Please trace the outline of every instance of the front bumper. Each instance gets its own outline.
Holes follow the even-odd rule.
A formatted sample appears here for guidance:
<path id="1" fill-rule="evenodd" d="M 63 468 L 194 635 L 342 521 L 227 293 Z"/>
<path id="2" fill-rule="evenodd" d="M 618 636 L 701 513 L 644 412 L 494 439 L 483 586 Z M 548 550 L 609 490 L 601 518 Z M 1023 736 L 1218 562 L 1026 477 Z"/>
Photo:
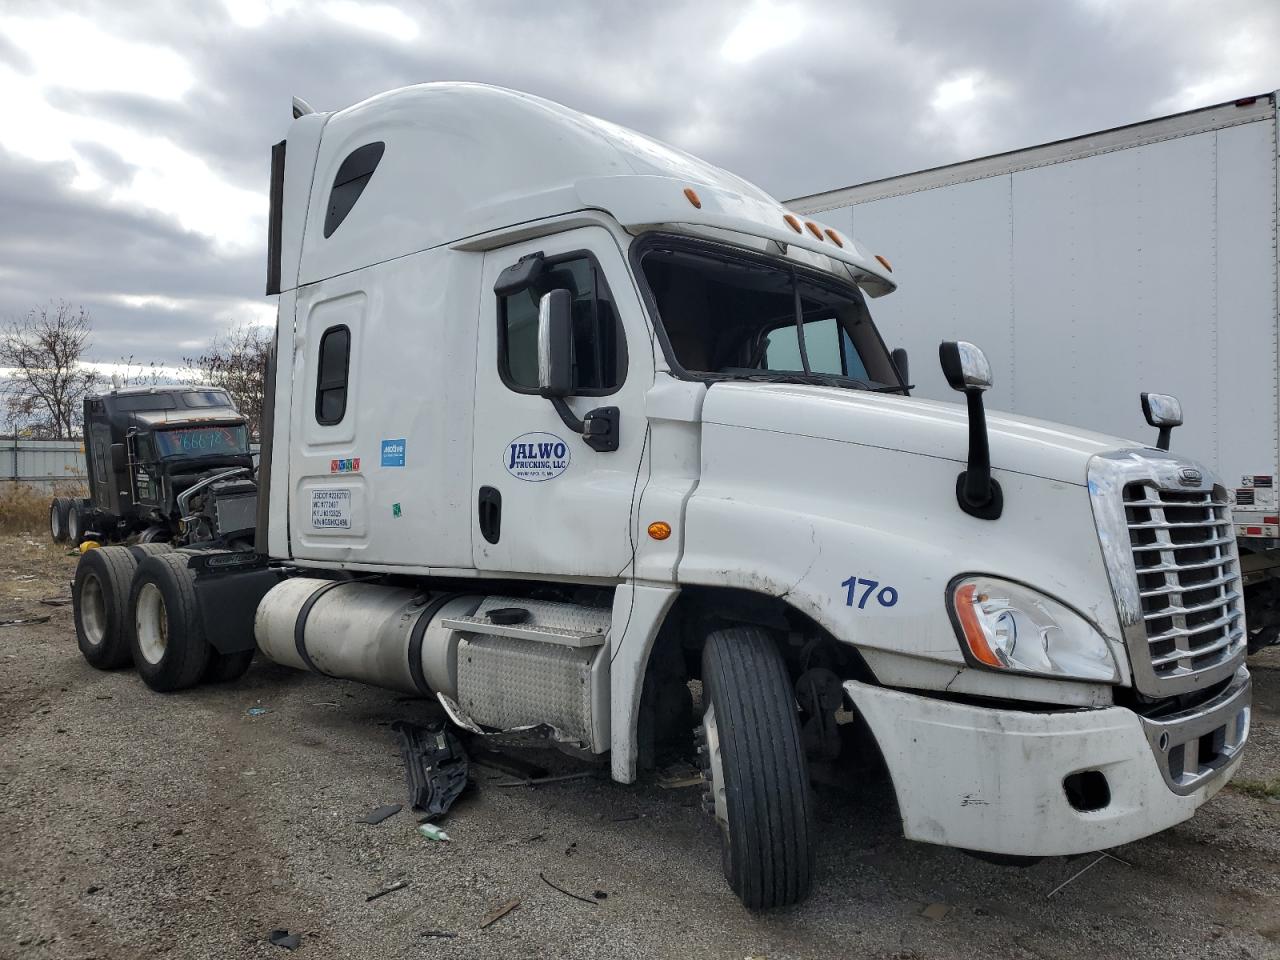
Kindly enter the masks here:
<path id="1" fill-rule="evenodd" d="M 1249 672 L 1242 666 L 1228 687 L 1210 702 L 1152 722 L 1124 707 L 1034 712 L 959 704 L 850 680 L 843 688 L 874 733 L 893 780 L 906 838 L 993 853 L 1027 856 L 1071 855 L 1112 847 L 1151 835 L 1187 819 L 1232 777 L 1248 734 L 1251 692 Z M 1063 779 L 1085 771 L 1098 771 L 1106 778 L 1111 800 L 1099 809 L 1082 812 L 1071 805 Z"/>

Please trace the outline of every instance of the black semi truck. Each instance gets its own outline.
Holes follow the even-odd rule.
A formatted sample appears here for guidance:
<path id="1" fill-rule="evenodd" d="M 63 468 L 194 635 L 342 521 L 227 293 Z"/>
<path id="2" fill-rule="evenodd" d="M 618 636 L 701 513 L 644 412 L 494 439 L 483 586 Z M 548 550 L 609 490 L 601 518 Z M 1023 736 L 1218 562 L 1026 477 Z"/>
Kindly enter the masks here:
<path id="1" fill-rule="evenodd" d="M 179 545 L 217 541 L 229 549 L 252 549 L 256 516 L 257 486 L 247 423 L 224 389 L 186 385 L 122 388 L 87 397 L 84 403 L 84 444 L 90 493 L 89 498 L 53 498 L 49 508 L 50 533 L 55 541 L 77 544 L 89 540 L 105 543 L 136 542 Z"/>

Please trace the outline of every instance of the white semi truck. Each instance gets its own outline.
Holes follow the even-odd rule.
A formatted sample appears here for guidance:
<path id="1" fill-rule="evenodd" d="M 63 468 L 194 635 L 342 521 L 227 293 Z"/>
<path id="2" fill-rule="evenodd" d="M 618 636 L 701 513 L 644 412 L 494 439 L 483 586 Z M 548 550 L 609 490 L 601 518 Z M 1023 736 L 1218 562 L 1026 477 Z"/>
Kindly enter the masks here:
<path id="1" fill-rule="evenodd" d="M 867 306 L 896 288 L 890 265 L 841 229 L 799 217 L 746 181 L 636 133 L 528 95 L 474 84 L 427 84 L 394 91 L 331 114 L 296 103 L 288 138 L 273 149 L 268 292 L 279 294 L 279 318 L 263 438 L 256 551 L 212 543 L 176 550 L 103 547 L 82 558 L 74 593 L 81 644 L 128 651 L 151 689 L 171 692 L 219 675 L 208 664 L 255 647 L 274 662 L 435 698 L 458 724 L 480 735 L 519 735 L 608 763 L 614 780 L 630 784 L 661 744 L 695 739 L 729 884 L 752 909 L 796 903 L 809 892 L 816 842 L 809 763 L 884 759 L 908 838 L 1012 858 L 1072 854 L 1133 841 L 1188 818 L 1233 775 L 1249 732 L 1250 699 L 1240 581 L 1226 489 L 1195 461 L 1139 443 L 983 410 L 987 361 L 970 342 L 946 342 L 938 354 L 967 407 L 913 398 Z M 1167 430 L 1168 402 L 1155 397 L 1151 422 Z"/>
<path id="2" fill-rule="evenodd" d="M 904 289 L 877 312 L 910 351 L 931 350 L 934 339 L 960 332 L 985 346 L 995 372 L 991 403 L 1014 412 L 1133 437 L 1145 429 L 1132 389 L 1177 390 L 1188 418 L 1176 437 L 1176 448 L 1221 475 L 1231 501 L 1243 567 L 1251 650 L 1278 641 L 1280 631 L 1280 258 L 1277 240 L 1277 95 L 1261 94 L 1218 105 L 993 156 L 789 200 L 791 210 L 825 219 L 891 255 Z M 935 370 L 919 367 L 912 373 L 918 395 L 942 399 L 948 391 Z"/>

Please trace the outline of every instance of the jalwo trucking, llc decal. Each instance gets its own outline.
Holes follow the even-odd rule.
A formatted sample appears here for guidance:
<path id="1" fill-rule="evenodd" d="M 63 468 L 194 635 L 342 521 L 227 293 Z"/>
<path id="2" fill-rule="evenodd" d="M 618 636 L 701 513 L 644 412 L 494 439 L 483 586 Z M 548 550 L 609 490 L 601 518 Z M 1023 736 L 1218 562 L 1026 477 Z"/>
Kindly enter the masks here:
<path id="1" fill-rule="evenodd" d="M 504 453 L 504 465 L 511 475 L 524 481 L 537 482 L 546 481 L 558 476 L 568 468 L 571 457 L 568 445 L 557 436 L 542 432 L 531 432 L 519 436 L 509 443 Z"/>

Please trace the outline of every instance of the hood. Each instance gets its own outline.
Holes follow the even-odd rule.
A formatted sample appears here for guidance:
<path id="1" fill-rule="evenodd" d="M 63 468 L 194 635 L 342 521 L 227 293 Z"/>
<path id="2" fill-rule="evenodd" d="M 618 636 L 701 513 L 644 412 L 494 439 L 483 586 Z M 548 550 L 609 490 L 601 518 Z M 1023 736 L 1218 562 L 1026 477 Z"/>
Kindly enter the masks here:
<path id="1" fill-rule="evenodd" d="M 812 437 L 954 461 L 963 467 L 968 457 L 968 417 L 965 405 L 831 387 L 783 384 L 722 382 L 711 385 L 702 410 L 702 422 Z M 1083 486 L 1087 481 L 1087 463 L 1094 454 L 1146 446 L 1132 441 L 1011 414 L 986 411 L 992 468 Z"/>

